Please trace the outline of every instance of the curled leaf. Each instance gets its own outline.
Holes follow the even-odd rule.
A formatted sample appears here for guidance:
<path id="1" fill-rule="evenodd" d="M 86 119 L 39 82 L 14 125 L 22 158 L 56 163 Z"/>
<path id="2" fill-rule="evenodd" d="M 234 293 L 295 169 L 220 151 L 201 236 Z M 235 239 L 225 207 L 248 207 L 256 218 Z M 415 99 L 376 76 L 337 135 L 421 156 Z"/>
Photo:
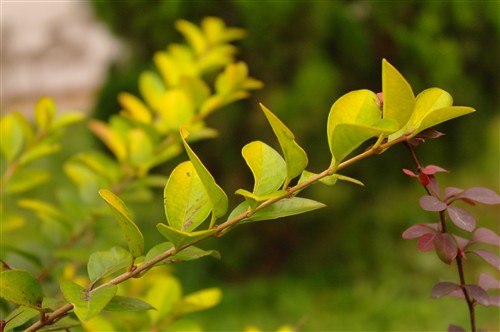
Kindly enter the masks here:
<path id="1" fill-rule="evenodd" d="M 451 263 L 455 258 L 457 256 L 458 248 L 457 244 L 454 238 L 451 234 L 447 233 L 436 233 L 434 239 L 433 238 L 434 247 L 438 256 L 441 260 L 447 264 L 451 264 Z"/>

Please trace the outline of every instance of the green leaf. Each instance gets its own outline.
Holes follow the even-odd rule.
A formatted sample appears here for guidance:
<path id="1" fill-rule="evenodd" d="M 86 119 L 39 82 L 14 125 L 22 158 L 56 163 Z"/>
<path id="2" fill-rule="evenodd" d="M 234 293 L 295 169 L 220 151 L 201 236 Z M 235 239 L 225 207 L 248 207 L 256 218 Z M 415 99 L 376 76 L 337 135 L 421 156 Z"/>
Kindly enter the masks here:
<path id="1" fill-rule="evenodd" d="M 152 116 L 149 110 L 145 104 L 141 100 L 135 96 L 129 93 L 120 93 L 118 96 L 118 100 L 120 104 L 124 109 L 126 114 L 138 121 L 146 123 L 152 123 Z"/>
<path id="2" fill-rule="evenodd" d="M 131 258 L 130 253 L 126 250 L 120 247 L 114 247 L 107 251 L 101 251 L 92 253 L 89 258 L 87 265 L 87 268 L 90 281 L 92 284 L 108 275 L 130 266 L 131 262 Z"/>
<path id="3" fill-rule="evenodd" d="M 9 313 L 7 317 L 1 319 L 7 322 L 2 331 L 13 331 L 17 327 L 23 325 L 31 319 L 41 314 L 39 311 L 25 306 L 21 306 Z"/>
<path id="4" fill-rule="evenodd" d="M 35 107 L 35 118 L 37 126 L 40 130 L 45 130 L 50 126 L 56 110 L 56 106 L 53 100 L 45 97 L 38 100 L 38 101 Z"/>
<path id="5" fill-rule="evenodd" d="M 284 155 L 286 164 L 287 174 L 284 187 L 288 186 L 289 182 L 294 178 L 301 174 L 301 173 L 306 167 L 308 163 L 308 158 L 306 152 L 296 143 L 294 135 L 284 123 L 262 104 L 260 104 L 261 108 L 266 116 L 278 140 Z"/>
<path id="6" fill-rule="evenodd" d="M 168 258 L 161 263 L 164 264 L 169 263 L 173 261 L 186 261 L 195 260 L 207 256 L 211 256 L 215 258 L 220 259 L 220 253 L 215 250 L 204 250 L 195 246 L 189 246 L 176 254 Z M 145 261 L 150 260 L 160 254 L 174 247 L 172 243 L 168 242 L 158 244 L 149 250 L 145 257 Z"/>
<path id="7" fill-rule="evenodd" d="M 413 112 L 415 103 L 415 97 L 410 85 L 394 66 L 391 65 L 387 60 L 383 59 L 382 62 L 382 80 L 383 102 L 383 119 L 391 119 L 397 121 L 398 129 L 402 127 L 406 124 Z"/>
<path id="8" fill-rule="evenodd" d="M 382 134 L 390 134 L 398 129 L 395 121 L 386 119 L 381 119 L 381 112 L 376 102 L 378 98 L 375 93 L 368 90 L 357 90 L 348 93 L 339 98 L 333 105 L 329 114 L 327 127 L 328 141 L 334 164 L 337 165 L 348 155 L 361 144 L 372 137 Z"/>
<path id="9" fill-rule="evenodd" d="M 0 296 L 11 303 L 39 310 L 42 310 L 42 303 L 44 295 L 41 287 L 37 280 L 27 271 L 19 270 L 8 270 L 0 272 Z"/>
<path id="10" fill-rule="evenodd" d="M 1 135 L 0 146 L 2 153 L 8 161 L 11 161 L 18 156 L 22 149 L 24 144 L 24 137 L 23 130 L 21 126 L 14 115 L 8 115 L 1 118 L 0 123 L 0 133 Z"/>
<path id="11" fill-rule="evenodd" d="M 271 147 L 260 141 L 254 141 L 244 146 L 242 150 L 242 154 L 254 177 L 254 184 L 253 193 L 259 196 L 263 196 L 273 193 L 281 187 L 286 177 L 286 166 L 285 162 L 279 153 Z"/>
<path id="12" fill-rule="evenodd" d="M 313 200 L 297 197 L 293 197 L 293 198 L 281 200 L 263 209 L 256 212 L 243 220 L 242 222 L 251 222 L 258 221 L 275 219 L 299 214 L 315 210 L 327 206 L 324 204 Z M 248 202 L 242 202 L 233 210 L 228 218 L 228 220 L 240 215 L 246 211 L 249 211 L 249 206 Z"/>
<path id="13" fill-rule="evenodd" d="M 177 312 L 181 314 L 185 314 L 189 313 L 208 309 L 220 303 L 222 296 L 222 291 L 218 288 L 209 288 L 198 291 L 192 293 L 183 297 L 181 301 L 177 304 L 175 308 Z"/>
<path id="14" fill-rule="evenodd" d="M 137 226 L 134 222 L 129 210 L 121 199 L 108 189 L 101 189 L 99 192 L 100 196 L 105 200 L 119 224 L 123 234 L 125 236 L 130 252 L 134 258 L 141 256 L 144 250 L 144 239 L 142 234 Z"/>
<path id="15" fill-rule="evenodd" d="M 427 114 L 422 120 L 416 132 L 417 133 L 441 123 L 476 111 L 472 107 L 456 106 L 451 106 L 435 110 Z"/>
<path id="16" fill-rule="evenodd" d="M 75 313 L 80 321 L 85 322 L 98 315 L 102 311 L 115 295 L 118 287 L 112 284 L 106 285 L 95 289 L 91 291 L 85 289 L 81 286 L 75 283 L 68 281 L 62 281 L 60 285 L 61 290 L 66 300 L 73 304 Z"/>
<path id="17" fill-rule="evenodd" d="M 129 312 L 134 311 L 157 310 L 153 306 L 141 300 L 129 297 L 121 296 L 114 296 L 111 300 L 102 311 L 115 311 L 122 312 L 124 311 Z"/>
<path id="18" fill-rule="evenodd" d="M 200 231 L 196 231 L 188 233 L 175 229 L 170 226 L 166 225 L 160 222 L 157 226 L 158 231 L 170 242 L 173 244 L 176 249 L 183 247 L 191 243 L 193 243 L 210 236 L 215 233 L 218 229 L 211 229 Z"/>
<path id="19" fill-rule="evenodd" d="M 195 169 L 191 160 L 180 164 L 176 167 L 170 176 L 165 187 L 164 193 L 165 211 L 168 222 L 171 227 L 183 231 L 189 232 L 193 230 L 197 227 L 207 218 L 211 211 L 211 206 L 209 197 L 198 174 Z"/>
<path id="20" fill-rule="evenodd" d="M 209 197 L 212 207 L 212 218 L 210 223 L 210 227 L 212 227 L 216 219 L 222 216 L 227 212 L 228 204 L 228 199 L 226 194 L 221 188 L 215 181 L 213 177 L 205 167 L 202 163 L 198 157 L 189 146 L 185 140 L 188 132 L 184 130 L 181 130 L 181 135 L 183 143 L 189 157 Z"/>

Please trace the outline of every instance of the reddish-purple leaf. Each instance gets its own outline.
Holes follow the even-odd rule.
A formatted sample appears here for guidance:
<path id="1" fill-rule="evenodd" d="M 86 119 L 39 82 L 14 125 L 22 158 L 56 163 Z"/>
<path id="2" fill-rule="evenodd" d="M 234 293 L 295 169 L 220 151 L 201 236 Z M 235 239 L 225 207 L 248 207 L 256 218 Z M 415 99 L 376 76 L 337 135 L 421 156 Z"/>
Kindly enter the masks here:
<path id="1" fill-rule="evenodd" d="M 425 234 L 430 233 L 434 233 L 437 229 L 437 224 L 417 224 L 410 227 L 404 231 L 402 235 L 403 239 L 411 239 L 418 238 Z"/>
<path id="2" fill-rule="evenodd" d="M 438 166 L 433 165 L 429 165 L 424 167 L 423 167 L 421 171 L 425 174 L 428 175 L 433 175 L 438 172 L 449 172 L 449 171 Z"/>
<path id="3" fill-rule="evenodd" d="M 430 179 L 428 175 L 422 172 L 420 172 L 418 176 L 418 179 L 421 185 L 426 186 L 430 184 Z"/>
<path id="4" fill-rule="evenodd" d="M 453 187 L 446 187 L 445 190 L 445 199 L 447 199 L 451 197 L 459 194 L 465 191 L 464 190 L 464 189 Z"/>
<path id="5" fill-rule="evenodd" d="M 482 288 L 486 290 L 493 289 L 500 289 L 500 281 L 486 273 L 481 273 L 479 277 L 479 284 Z"/>
<path id="6" fill-rule="evenodd" d="M 480 286 L 471 284 L 472 285 L 466 285 L 465 287 L 471 296 L 480 304 L 487 306 L 489 305 L 489 297 L 486 291 L 481 287 Z"/>
<path id="7" fill-rule="evenodd" d="M 448 294 L 448 297 L 452 297 L 461 299 L 465 299 L 465 296 L 463 291 L 462 288 L 461 288 L 454 290 Z"/>
<path id="8" fill-rule="evenodd" d="M 402 172 L 411 177 L 413 177 L 417 178 L 418 176 L 412 171 L 408 169 L 404 168 L 403 169 L 402 171 L 404 171 Z"/>
<path id="9" fill-rule="evenodd" d="M 450 332 L 466 332 L 466 330 L 465 329 L 461 327 L 456 325 L 450 324 L 447 331 Z"/>
<path id="10" fill-rule="evenodd" d="M 463 192 L 460 196 L 483 204 L 488 204 L 493 205 L 500 204 L 500 196 L 494 191 L 490 189 L 483 187 L 474 187 L 468 189 Z"/>
<path id="11" fill-rule="evenodd" d="M 500 237 L 493 231 L 487 228 L 481 227 L 476 230 L 473 235 L 469 244 L 469 246 L 475 243 L 480 243 L 487 244 L 495 246 L 500 246 Z"/>
<path id="12" fill-rule="evenodd" d="M 460 289 L 460 285 L 457 284 L 452 282 L 438 282 L 433 288 L 431 292 L 431 298 L 439 298 L 447 295 L 457 289 Z"/>
<path id="13" fill-rule="evenodd" d="M 458 227 L 469 232 L 471 232 L 475 229 L 476 225 L 476 219 L 470 213 L 463 209 L 458 207 L 452 206 L 448 206 L 448 212 L 449 216 L 453 223 Z"/>
<path id="14" fill-rule="evenodd" d="M 433 212 L 442 211 L 446 209 L 447 208 L 447 204 L 440 201 L 440 200 L 433 196 L 422 196 L 419 200 L 420 205 L 424 210 Z"/>
<path id="15" fill-rule="evenodd" d="M 430 182 L 427 187 L 436 197 L 440 197 L 440 190 L 438 182 L 434 175 L 430 175 L 429 178 Z"/>
<path id="16" fill-rule="evenodd" d="M 436 233 L 433 241 L 436 252 L 439 258 L 444 262 L 450 264 L 455 258 L 457 254 L 458 249 L 457 244 L 453 236 L 447 233 Z"/>
<path id="17" fill-rule="evenodd" d="M 479 256 L 498 270 L 500 271 L 500 257 L 489 251 L 484 249 L 476 249 L 472 250 L 468 250 L 467 252 L 474 253 Z"/>
<path id="18" fill-rule="evenodd" d="M 422 235 L 419 239 L 417 243 L 418 249 L 423 252 L 429 251 L 433 249 L 434 247 L 434 238 L 436 234 L 437 233 L 429 233 Z"/>

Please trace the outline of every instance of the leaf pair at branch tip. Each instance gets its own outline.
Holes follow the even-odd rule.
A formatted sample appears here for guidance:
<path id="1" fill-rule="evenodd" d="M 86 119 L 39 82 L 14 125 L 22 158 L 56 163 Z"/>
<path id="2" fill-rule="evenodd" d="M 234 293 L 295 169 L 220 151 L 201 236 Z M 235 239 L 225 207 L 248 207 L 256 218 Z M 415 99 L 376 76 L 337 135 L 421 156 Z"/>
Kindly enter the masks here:
<path id="1" fill-rule="evenodd" d="M 430 88 L 423 91 L 415 97 L 411 86 L 399 71 L 384 58 L 382 64 L 383 116 L 384 119 L 393 119 L 397 124 L 398 130 L 389 135 L 389 142 L 406 134 L 409 138 L 413 137 L 424 130 L 446 121 L 475 111 L 472 107 L 452 106 L 453 100 L 449 93 L 439 88 Z"/>

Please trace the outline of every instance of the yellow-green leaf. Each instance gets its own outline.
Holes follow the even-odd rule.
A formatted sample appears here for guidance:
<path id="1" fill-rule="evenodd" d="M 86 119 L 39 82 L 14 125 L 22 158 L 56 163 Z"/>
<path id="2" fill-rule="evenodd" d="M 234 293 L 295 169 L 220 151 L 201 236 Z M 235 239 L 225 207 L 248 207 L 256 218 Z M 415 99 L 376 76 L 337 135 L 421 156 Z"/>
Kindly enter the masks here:
<path id="1" fill-rule="evenodd" d="M 183 247 L 191 243 L 193 243 L 210 236 L 215 233 L 218 229 L 211 229 L 199 231 L 188 232 L 184 232 L 180 230 L 171 227 L 160 222 L 157 226 L 158 231 L 170 242 L 173 244 L 176 249 Z"/>
<path id="2" fill-rule="evenodd" d="M 124 109 L 126 114 L 130 115 L 134 119 L 141 122 L 148 123 L 152 123 L 152 116 L 148 108 L 140 99 L 133 95 L 129 93 L 120 93 L 118 96 L 118 100 L 120 104 Z"/>
<path id="3" fill-rule="evenodd" d="M 260 141 L 254 141 L 244 146 L 242 150 L 242 154 L 254 177 L 254 184 L 253 193 L 259 196 L 263 196 L 273 193 L 281 187 L 286 177 L 286 166 L 285 162 L 279 153 L 271 147 Z"/>
<path id="4" fill-rule="evenodd" d="M 176 306 L 176 312 L 181 314 L 185 314 L 189 313 L 208 309 L 216 305 L 221 301 L 222 297 L 222 291 L 218 288 L 208 288 L 187 295 L 182 298 L 180 302 Z"/>
<path id="5" fill-rule="evenodd" d="M 176 167 L 170 176 L 164 190 L 165 211 L 168 222 L 171 227 L 183 231 L 190 232 L 196 228 L 207 218 L 211 211 L 211 207 L 210 200 L 201 180 L 196 171 L 191 160 L 180 164 Z"/>
<path id="6" fill-rule="evenodd" d="M 37 126 L 40 130 L 46 130 L 50 125 L 54 116 L 56 110 L 56 106 L 53 100 L 45 97 L 38 100 L 38 101 L 35 107 L 35 118 Z"/>
<path id="7" fill-rule="evenodd" d="M 108 148 L 112 151 L 116 158 L 120 161 L 126 160 L 127 156 L 127 150 L 125 142 L 123 141 L 118 132 L 105 123 L 97 120 L 93 120 L 89 122 L 89 127 L 94 134 L 99 137 Z"/>
<path id="8" fill-rule="evenodd" d="M 212 207 L 212 217 L 210 227 L 212 227 L 216 219 L 222 216 L 227 212 L 228 204 L 228 200 L 227 196 L 220 186 L 216 183 L 213 177 L 205 167 L 202 163 L 198 157 L 186 142 L 186 138 L 189 133 L 185 130 L 181 130 L 181 135 L 184 146 L 191 161 L 210 199 Z"/>
<path id="9" fill-rule="evenodd" d="M 301 174 L 301 173 L 306 167 L 308 163 L 308 158 L 306 152 L 298 144 L 295 140 L 295 136 L 285 124 L 281 120 L 262 104 L 260 104 L 261 108 L 266 116 L 280 144 L 286 163 L 287 174 L 284 187 L 288 186 L 291 180 Z"/>
<path id="10" fill-rule="evenodd" d="M 153 72 L 149 71 L 145 71 L 140 75 L 139 80 L 139 89 L 143 97 L 147 103 L 154 111 L 158 111 L 161 106 L 162 100 L 166 91 L 166 89 L 161 79 L 158 75 Z"/>
<path id="11" fill-rule="evenodd" d="M 381 119 L 381 113 L 377 103 L 378 98 L 375 93 L 368 90 L 357 90 L 348 93 L 339 98 L 332 106 L 329 114 L 327 126 L 328 141 L 334 165 L 336 166 L 348 155 L 361 144 L 372 137 L 383 134 L 389 134 L 397 130 L 398 128 L 394 120 L 385 119 Z"/>
<path id="12" fill-rule="evenodd" d="M 415 101 L 415 97 L 411 86 L 395 67 L 390 64 L 387 60 L 383 59 L 382 64 L 382 81 L 383 103 L 383 119 L 391 119 L 397 121 L 398 129 L 402 127 L 406 124 L 413 112 Z"/>
<path id="13" fill-rule="evenodd" d="M 18 156 L 22 149 L 24 144 L 23 130 L 21 126 L 18 122 L 15 116 L 11 115 L 7 115 L 2 117 L 0 121 L 0 132 L 1 136 L 0 145 L 2 153 L 8 161 L 11 161 Z"/>
<path id="14" fill-rule="evenodd" d="M 188 21 L 184 20 L 178 20 L 175 25 L 178 31 L 181 32 L 190 45 L 194 50 L 197 55 L 201 55 L 205 51 L 207 47 L 207 43 L 202 32 L 199 27 L 192 23 Z"/>
<path id="15" fill-rule="evenodd" d="M 129 210 L 122 200 L 112 192 L 106 189 L 102 189 L 98 192 L 111 209 L 112 212 L 119 224 L 123 234 L 126 239 L 130 252 L 134 258 L 141 256 L 144 250 L 144 239 L 142 234 L 133 219 Z"/>

